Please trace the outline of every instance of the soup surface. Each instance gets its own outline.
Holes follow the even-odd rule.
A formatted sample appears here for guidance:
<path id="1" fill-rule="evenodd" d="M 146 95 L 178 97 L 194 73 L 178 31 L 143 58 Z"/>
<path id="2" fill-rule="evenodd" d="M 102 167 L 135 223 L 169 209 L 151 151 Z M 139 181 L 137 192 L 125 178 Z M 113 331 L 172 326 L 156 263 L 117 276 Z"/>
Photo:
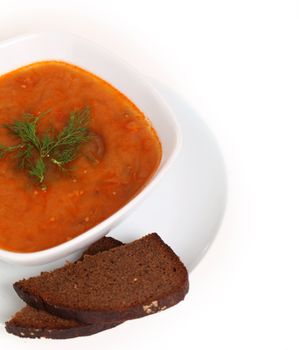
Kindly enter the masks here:
<path id="1" fill-rule="evenodd" d="M 21 119 L 25 112 L 37 116 L 47 111 L 38 121 L 37 132 L 41 139 L 50 129 L 58 133 L 67 125 L 71 112 L 81 110 L 85 107 L 89 107 L 90 115 L 88 124 L 89 138 L 78 149 L 78 155 L 63 169 L 47 160 L 44 179 L 42 183 L 32 176 L 26 170 L 19 167 L 16 153 L 10 152 L 0 159 L 0 248 L 18 252 L 34 252 L 58 245 L 75 237 L 104 220 L 123 206 L 141 190 L 156 170 L 161 160 L 161 146 L 158 138 L 150 123 L 139 109 L 127 98 L 108 83 L 88 72 L 77 67 L 63 62 L 50 61 L 36 63 L 16 70 L 0 77 L 0 124 L 11 124 Z M 0 144 L 7 146 L 17 145 L 18 139 L 6 128 L 0 127 Z"/>

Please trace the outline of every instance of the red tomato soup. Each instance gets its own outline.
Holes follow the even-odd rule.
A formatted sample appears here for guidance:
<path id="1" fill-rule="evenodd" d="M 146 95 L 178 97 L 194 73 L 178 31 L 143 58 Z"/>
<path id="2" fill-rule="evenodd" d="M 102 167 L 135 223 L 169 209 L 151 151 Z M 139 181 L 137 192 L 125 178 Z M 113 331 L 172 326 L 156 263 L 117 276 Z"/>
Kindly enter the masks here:
<path id="1" fill-rule="evenodd" d="M 55 138 L 70 124 L 70 114 L 88 108 L 89 118 L 86 127 L 89 136 L 76 149 L 71 161 L 61 166 L 54 159 L 57 155 L 43 153 L 42 167 L 34 170 L 40 155 L 33 144 L 11 127 L 0 127 L 0 150 L 5 149 L 0 160 L 0 248 L 17 252 L 31 252 L 43 250 L 63 243 L 79 235 L 107 218 L 123 206 L 141 190 L 157 170 L 161 159 L 161 145 L 154 129 L 141 111 L 125 96 L 102 79 L 80 68 L 63 62 L 50 61 L 35 63 L 4 75 L 0 77 L 0 125 L 17 125 L 17 121 L 36 120 L 36 136 L 40 143 L 38 147 L 45 143 L 45 135 Z M 38 177 L 33 175 L 36 170 L 43 172 L 43 176 Z M 68 151 L 67 145 L 60 148 L 59 152 Z M 27 132 L 32 134 L 32 130 L 22 129 L 22 133 Z M 31 151 L 27 159 L 23 151 Z M 69 155 L 64 153 L 58 156 L 64 157 Z M 6 148 L 18 145 L 16 149 Z"/>

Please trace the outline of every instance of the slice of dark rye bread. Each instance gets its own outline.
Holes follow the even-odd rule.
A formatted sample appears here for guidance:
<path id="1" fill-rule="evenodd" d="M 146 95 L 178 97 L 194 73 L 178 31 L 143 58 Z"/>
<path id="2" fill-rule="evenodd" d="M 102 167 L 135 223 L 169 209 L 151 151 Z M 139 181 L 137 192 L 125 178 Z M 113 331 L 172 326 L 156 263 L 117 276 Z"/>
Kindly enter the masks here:
<path id="1" fill-rule="evenodd" d="M 113 248 L 123 245 L 123 243 L 122 242 L 111 237 L 103 237 L 91 245 L 88 249 L 83 252 L 81 256 L 78 260 L 83 260 L 84 256 L 89 255 L 93 255 L 97 254 L 101 252 L 107 251 Z"/>
<path id="2" fill-rule="evenodd" d="M 15 314 L 13 318 L 5 324 L 7 332 L 21 337 L 32 338 L 39 338 L 64 339 L 91 335 L 114 327 L 120 324 L 119 322 L 111 323 L 86 324 L 72 320 L 68 320 L 51 314 L 43 310 L 39 310 L 27 305 L 25 307 Z"/>
<path id="3" fill-rule="evenodd" d="M 131 243 L 92 256 L 86 255 L 83 260 L 52 271 L 43 273 L 39 276 L 22 280 L 14 284 L 14 288 L 20 297 L 28 304 L 39 309 L 42 309 L 61 317 L 89 324 L 94 323 L 118 322 L 141 317 L 169 308 L 184 299 L 189 287 L 187 269 L 171 249 L 155 232 Z"/>
<path id="4" fill-rule="evenodd" d="M 81 323 L 74 320 L 67 320 L 51 314 L 46 311 L 33 308 L 27 305 L 13 316 L 11 320 L 6 323 L 6 330 L 10 333 L 22 337 L 38 338 L 42 337 L 56 339 L 63 339 L 90 335 L 113 327 L 121 323 L 109 323 L 87 324 Z M 123 243 L 111 237 L 103 237 L 90 246 L 82 255 L 79 260 L 82 260 L 85 255 L 93 255 L 124 244 Z"/>

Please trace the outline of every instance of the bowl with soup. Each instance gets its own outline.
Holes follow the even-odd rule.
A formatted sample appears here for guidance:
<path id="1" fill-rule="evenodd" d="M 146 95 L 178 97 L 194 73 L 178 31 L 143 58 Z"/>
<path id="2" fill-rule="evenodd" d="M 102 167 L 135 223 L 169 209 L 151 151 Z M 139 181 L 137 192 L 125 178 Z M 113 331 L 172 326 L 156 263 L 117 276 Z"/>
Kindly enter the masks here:
<path id="1" fill-rule="evenodd" d="M 85 39 L 67 33 L 36 33 L 1 42 L 0 47 L 0 172 L 1 179 L 0 194 L 0 259 L 8 262 L 30 265 L 46 263 L 61 258 L 86 247 L 106 234 L 129 213 L 148 194 L 170 166 L 178 152 L 181 141 L 179 128 L 171 111 L 155 90 L 132 68 L 99 46 Z"/>

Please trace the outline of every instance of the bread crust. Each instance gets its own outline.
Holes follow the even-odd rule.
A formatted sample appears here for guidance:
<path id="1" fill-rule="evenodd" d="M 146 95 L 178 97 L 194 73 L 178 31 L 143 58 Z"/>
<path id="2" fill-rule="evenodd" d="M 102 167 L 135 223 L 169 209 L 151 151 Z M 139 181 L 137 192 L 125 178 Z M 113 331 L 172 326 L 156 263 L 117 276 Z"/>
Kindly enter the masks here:
<path id="1" fill-rule="evenodd" d="M 59 329 L 34 328 L 28 327 L 21 327 L 15 324 L 7 322 L 5 326 L 7 332 L 23 338 L 38 338 L 61 339 L 65 339 L 91 335 L 114 327 L 120 324 L 119 323 L 103 324 L 82 324 L 81 326 L 69 328 Z"/>

